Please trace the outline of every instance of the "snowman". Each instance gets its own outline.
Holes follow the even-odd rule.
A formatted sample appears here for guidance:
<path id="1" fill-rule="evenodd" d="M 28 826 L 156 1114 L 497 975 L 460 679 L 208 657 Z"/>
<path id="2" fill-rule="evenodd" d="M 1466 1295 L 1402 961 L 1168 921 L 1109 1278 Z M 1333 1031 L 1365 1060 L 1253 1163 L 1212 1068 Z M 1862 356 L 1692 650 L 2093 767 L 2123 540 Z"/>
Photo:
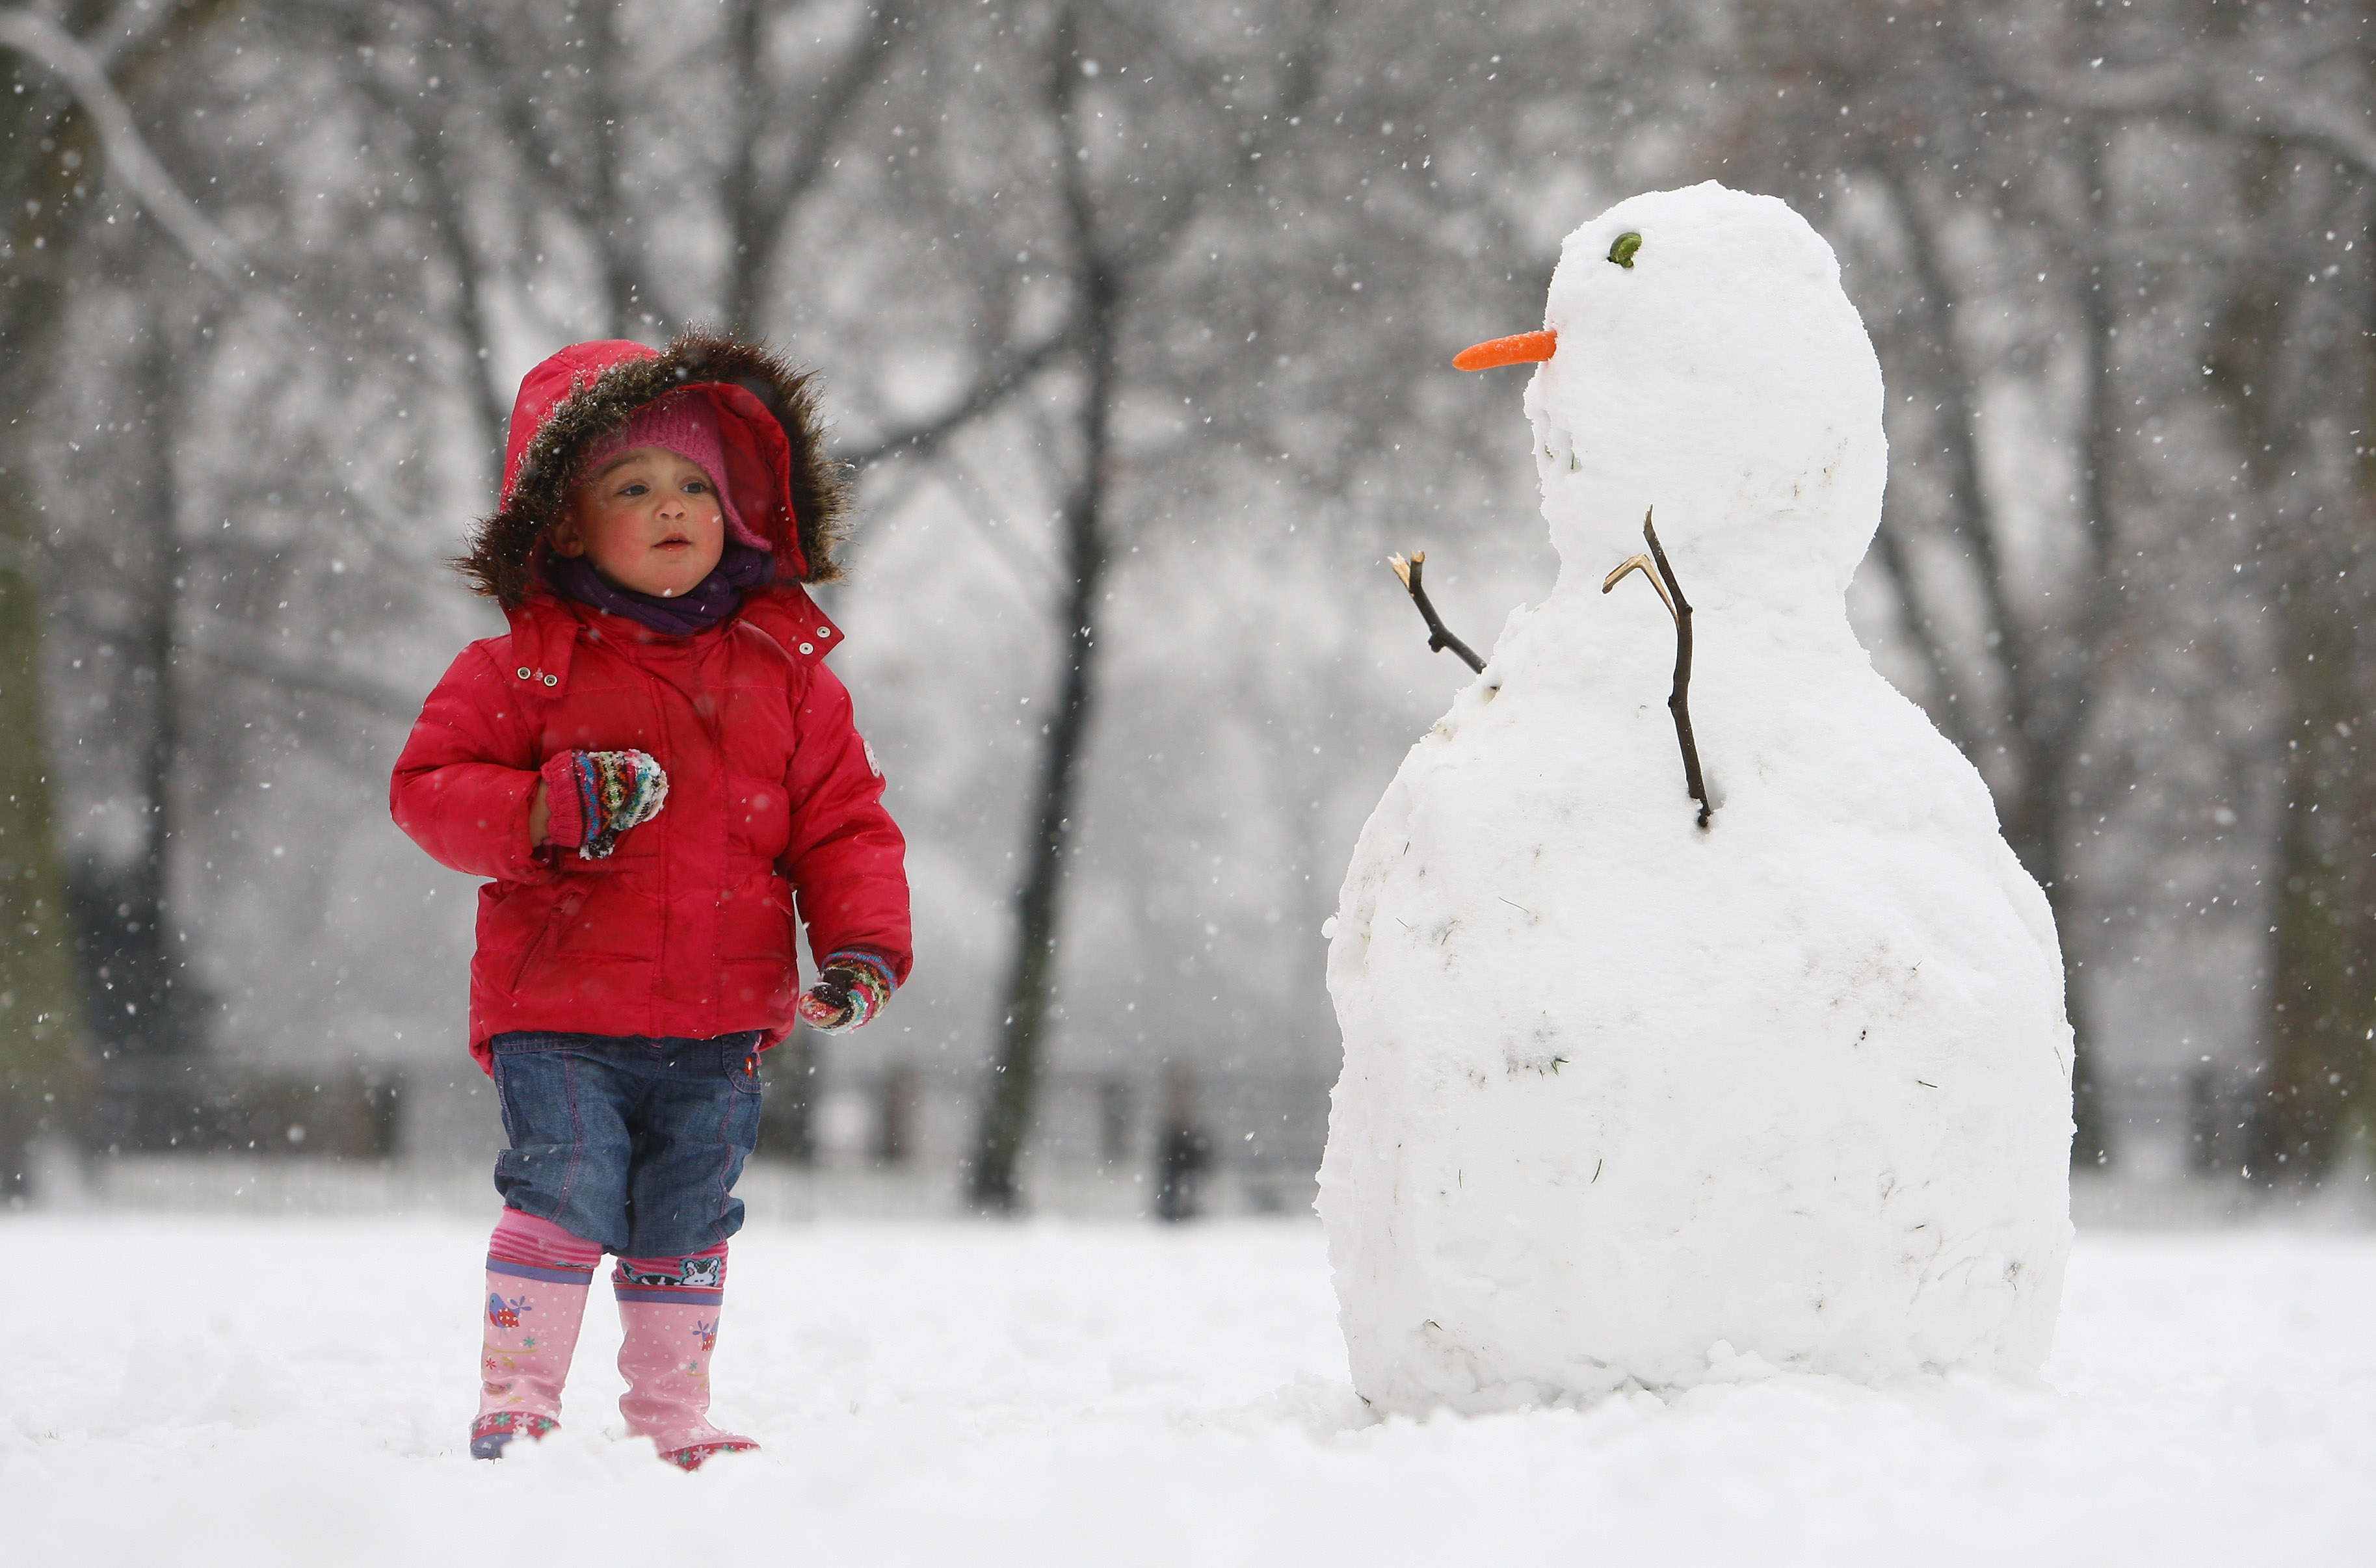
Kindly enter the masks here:
<path id="1" fill-rule="evenodd" d="M 1844 593 L 1879 521 L 1885 462 L 1880 368 L 1825 242 L 1783 202 L 1708 184 L 1630 198 L 1569 235 L 1550 287 L 1545 330 L 1487 347 L 1486 361 L 1538 360 L 1524 402 L 1560 575 L 1548 600 L 1513 613 L 1482 671 L 1409 754 L 1360 835 L 1330 929 L 1329 982 L 1345 1041 L 1319 1190 L 1356 1389 L 1379 1409 L 1477 1411 L 1688 1386 L 1756 1364 L 1875 1382 L 1958 1368 L 2034 1376 L 2049 1348 L 2067 1251 L 2072 1040 L 2049 907 L 2001 837 L 1990 797 L 1974 767 L 1873 670 L 1847 624 Z M 1693 636 L 1686 695 L 1676 655 L 1685 627 Z M 1645 517 L 1666 560 L 1645 554 Z"/>

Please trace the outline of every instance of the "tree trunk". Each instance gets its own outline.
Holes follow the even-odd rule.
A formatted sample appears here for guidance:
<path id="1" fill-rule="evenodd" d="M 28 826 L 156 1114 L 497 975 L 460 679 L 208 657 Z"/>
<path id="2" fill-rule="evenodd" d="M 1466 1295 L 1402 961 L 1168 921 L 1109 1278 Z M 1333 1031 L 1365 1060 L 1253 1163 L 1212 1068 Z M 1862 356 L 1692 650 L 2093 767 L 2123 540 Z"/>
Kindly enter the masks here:
<path id="1" fill-rule="evenodd" d="M 56 861 L 42 673 L 39 516 L 27 474 L 25 443 L 51 374 L 65 309 L 66 257 L 87 210 L 74 196 L 77 182 L 67 162 L 87 167 L 97 145 L 87 118 L 44 83 L 0 98 L 0 196 L 6 198 L 0 249 L 6 287 L 0 290 L 0 1197 L 16 1195 L 27 1185 L 27 1142 L 44 1129 L 83 1135 L 89 1066 L 83 1041 L 67 898 Z"/>
<path id="2" fill-rule="evenodd" d="M 90 119 L 30 62 L 18 60 L 19 86 L 0 99 L 0 255 L 6 287 L 0 289 L 0 1196 L 12 1195 L 25 1182 L 24 1141 L 45 1130 L 84 1138 L 89 1071 L 77 991 L 73 922 L 56 859 L 40 652 L 42 626 L 35 500 L 28 491 L 23 445 L 51 379 L 78 239 L 90 216 L 89 196 L 103 172 Z M 118 90 L 128 94 L 235 6 L 232 0 L 191 0 L 141 42 L 107 62 Z M 93 34 L 92 17 L 78 7 L 66 23 Z"/>
<path id="3" fill-rule="evenodd" d="M 2361 1071 L 2371 1007 L 2354 901 L 2353 813 L 2360 720 L 2353 680 L 2353 629 L 2336 606 L 2306 591 L 2288 594 L 2295 646 L 2289 650 L 2298 707 L 2288 748 L 2287 801 L 2280 835 L 2275 947 L 2265 1027 L 2270 1054 L 2255 1131 L 2252 1171 L 2266 1181 L 2314 1182 L 2332 1169 L 2341 1150 Z"/>
<path id="4" fill-rule="evenodd" d="M 2261 397 L 2239 400 L 2244 430 L 2263 448 L 2282 439 L 2285 456 L 2267 466 L 2279 559 L 2287 563 L 2276 601 L 2285 636 L 2282 672 L 2291 703 L 2263 1038 L 2267 1054 L 2249 1145 L 2251 1173 L 2265 1182 L 2315 1182 L 2334 1170 L 2364 1114 L 2365 1094 L 2376 1087 L 2376 786 L 2363 755 L 2376 659 L 2363 564 L 2370 538 L 2365 437 L 2341 428 L 2371 404 L 2366 335 L 2372 307 L 2364 276 L 2356 291 L 2305 289 L 2292 281 L 2301 263 L 2284 268 L 2286 303 L 2260 335 L 2283 346 L 2264 358 Z M 2334 228 L 2365 232 L 2368 198 L 2357 191 L 2345 196 Z M 2236 325 L 2242 330 L 2269 297 L 2250 295 Z"/>
<path id="5" fill-rule="evenodd" d="M 114 704 L 111 716 L 145 728 L 139 748 L 144 832 L 138 852 L 121 865 L 88 858 L 74 873 L 72 890 L 88 1017 L 102 1058 L 101 1136 L 127 1148 L 165 1145 L 180 1132 L 178 1095 L 156 1093 L 149 1064 L 197 1057 L 205 1049 L 203 1012 L 187 982 L 171 885 L 176 772 L 183 750 L 179 618 L 185 564 L 177 528 L 178 498 L 172 451 L 174 344 L 154 323 L 140 379 L 141 427 L 124 445 L 146 461 L 137 505 L 145 514 L 147 539 L 129 598 L 139 619 L 122 639 L 131 656 L 132 700 Z"/>
<path id="6" fill-rule="evenodd" d="M 2273 573 L 2279 682 L 2287 709 L 2283 792 L 2269 910 L 2269 967 L 2260 1036 L 2264 1053 L 2245 1138 L 2245 1169 L 2263 1182 L 2313 1183 L 2332 1172 L 2344 1155 L 2376 1077 L 2376 785 L 2362 754 L 2376 682 L 2365 558 L 2371 538 L 2366 416 L 2372 407 L 2368 330 L 2376 309 L 2364 263 L 2346 254 L 2344 279 L 2310 271 L 2320 250 L 2302 238 L 2326 230 L 2365 234 L 2371 198 L 2359 182 L 2329 184 L 2315 172 L 2294 184 L 2271 184 L 2255 222 L 2285 228 L 2295 242 L 2239 268 L 2212 361 L 2265 507 L 2263 561 Z"/>
<path id="7" fill-rule="evenodd" d="M 0 733 L 11 738 L 0 750 L 0 1202 L 26 1189 L 29 1141 L 45 1131 L 80 1134 L 87 1100 L 88 1063 L 82 1046 L 65 895 L 54 855 L 41 672 L 42 620 L 30 507 L 17 480 L 0 477 Z"/>
<path id="8" fill-rule="evenodd" d="M 971 1163 L 970 1190 L 976 1206 L 996 1213 L 1012 1212 L 1020 1202 L 1016 1171 L 1032 1116 L 1058 951 L 1063 866 L 1093 693 L 1096 611 L 1109 558 L 1104 529 L 1111 407 L 1117 360 L 1118 281 L 1102 264 L 1091 260 L 1084 283 L 1088 374 L 1084 397 L 1079 474 L 1062 516 L 1067 576 L 1066 658 L 1057 704 L 1044 732 L 1037 793 L 1036 828 L 1027 846 L 1025 879 L 1016 899 L 1016 946 L 1004 994 L 998 1055 Z"/>
<path id="9" fill-rule="evenodd" d="M 1043 734 L 1034 831 L 1027 842 L 1023 882 L 1016 897 L 1016 944 L 1004 999 L 999 1048 L 969 1167 L 969 1190 L 976 1206 L 992 1213 L 1012 1213 L 1021 1203 L 1016 1173 L 1033 1114 L 1058 955 L 1063 871 L 1093 693 L 1096 612 L 1110 555 L 1105 531 L 1111 411 L 1118 374 L 1123 280 L 1120 263 L 1099 241 L 1099 208 L 1076 151 L 1085 140 L 1075 122 L 1074 96 L 1080 75 L 1075 48 L 1075 18 L 1068 9 L 1058 20 L 1049 53 L 1048 99 L 1059 134 L 1060 172 L 1073 244 L 1076 309 L 1086 374 L 1078 417 L 1080 442 L 1075 473 L 1060 517 L 1065 567 L 1065 655 L 1057 703 Z"/>
<path id="10" fill-rule="evenodd" d="M 2046 892 L 2063 953 L 2066 1011 L 2074 1032 L 2073 1164 L 2083 1167 L 2109 1163 L 2110 1148 L 2095 1065 L 2086 993 L 2074 980 L 2080 964 L 2076 898 L 2068 866 L 2066 826 L 2098 648 L 2110 631 L 2117 589 L 2109 573 L 2110 473 L 2115 453 L 2110 363 L 2112 312 L 2100 271 L 2083 277 L 2081 303 L 2088 359 L 2083 442 L 2082 529 L 2088 541 L 2077 622 L 2061 631 L 2027 625 L 2016 606 L 2000 545 L 2000 517 L 1982 487 L 1978 452 L 1977 370 L 1964 355 L 1955 334 L 1947 269 L 1937 249 L 1930 211 L 1910 169 L 1892 163 L 1888 176 L 1903 218 L 1913 273 L 1923 295 L 1921 345 L 1930 350 L 1930 365 L 1914 368 L 1916 382 L 1938 407 L 1938 434 L 1954 531 L 1969 553 L 1985 604 L 2005 692 L 2005 719 L 2001 739 L 2014 765 L 1996 792 L 2003 834 L 2026 869 Z M 1883 564 L 1900 582 L 1902 601 L 1919 615 L 1919 593 L 1899 541 L 1884 533 Z M 2093 127 L 2086 129 L 2090 177 L 2100 160 Z M 1968 732 L 1968 721 L 1957 717 L 1950 734 Z M 1945 660 L 1933 650 L 1933 667 L 1944 671 Z"/>

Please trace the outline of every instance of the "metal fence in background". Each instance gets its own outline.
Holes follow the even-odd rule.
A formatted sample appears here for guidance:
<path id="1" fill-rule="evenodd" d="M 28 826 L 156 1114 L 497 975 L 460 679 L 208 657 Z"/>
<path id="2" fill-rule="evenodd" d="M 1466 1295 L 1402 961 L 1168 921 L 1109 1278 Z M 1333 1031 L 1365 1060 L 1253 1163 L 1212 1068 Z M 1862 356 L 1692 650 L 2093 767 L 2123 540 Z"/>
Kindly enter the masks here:
<path id="1" fill-rule="evenodd" d="M 1201 1071 L 1175 1064 L 1134 1071 L 1059 1070 L 1045 1075 L 1028 1157 L 1035 1167 L 1072 1181 L 1092 1173 L 1145 1181 L 1149 1211 L 1168 1218 L 1189 1218 L 1206 1211 L 1215 1183 L 1227 1182 L 1232 1207 L 1285 1212 L 1308 1206 L 1325 1137 L 1329 1080 L 1311 1074 Z M 793 1051 L 771 1051 L 758 1158 L 821 1168 L 929 1172 L 960 1170 L 970 1156 L 979 1111 L 979 1084 L 900 1064 L 826 1075 Z"/>

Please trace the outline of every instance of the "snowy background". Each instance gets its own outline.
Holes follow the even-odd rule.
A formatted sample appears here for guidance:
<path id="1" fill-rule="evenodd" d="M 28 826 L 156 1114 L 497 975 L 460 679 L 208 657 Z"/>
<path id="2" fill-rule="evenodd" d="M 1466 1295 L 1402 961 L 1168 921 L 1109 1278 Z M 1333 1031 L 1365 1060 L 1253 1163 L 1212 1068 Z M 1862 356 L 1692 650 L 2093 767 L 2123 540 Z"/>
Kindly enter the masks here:
<path id="1" fill-rule="evenodd" d="M 1835 0 L 1125 5 L 1031 0 L 907 11 L 842 0 L 63 2 L 6 12 L 4 179 L 6 670 L 10 773 L 0 963 L 0 1042 L 21 1115 L 97 1153 L 207 1147 L 475 1162 L 492 1127 L 457 1051 L 469 894 L 387 824 L 384 778 L 421 696 L 460 643 L 497 625 L 439 564 L 483 509 L 517 376 L 562 341 L 722 320 L 770 336 L 818 367 L 864 503 L 838 656 L 913 843 L 920 966 L 895 1015 L 862 1040 L 778 1062 L 773 1156 L 905 1172 L 917 1208 L 957 1204 L 991 1068 L 1023 1048 L 1045 1063 L 1023 1203 L 1105 1171 L 1144 1180 L 1178 1131 L 1203 1144 L 1214 1201 L 1303 1206 L 1337 1056 L 1318 935 L 1362 816 L 1466 672 L 1425 643 L 1382 557 L 1420 548 L 1447 621 L 1480 647 L 1552 578 L 1515 374 L 1462 375 L 1453 350 L 1538 323 L 1558 239 L 1614 198 L 1710 177 L 1789 199 L 1837 250 L 1889 386 L 1890 505 L 1849 602 L 1874 659 L 1987 774 L 2011 841 L 2056 901 L 2082 1043 L 2082 1164 L 2148 1186 L 2363 1179 L 2356 1110 L 2370 1082 L 2376 792 L 2356 757 L 2376 655 L 2361 651 L 2364 406 L 2370 77 L 2354 7 L 1870 6 Z M 1045 778 L 1063 760 L 1073 778 L 1051 930 L 1016 928 Z M 1052 938 L 1059 960 L 1033 1039 L 1006 1039 L 1019 942 Z M 1088 717 L 1066 758 L 1046 717 L 1082 663 Z M 85 65 L 113 81 L 121 125 L 69 90 Z"/>
<path id="2" fill-rule="evenodd" d="M 899 6 L 836 0 L 35 0 L 0 17 L 0 1232 L 48 1289 L 18 1292 L 0 1372 L 0 1511 L 13 1538 L 95 1561 L 197 1554 L 420 1557 L 509 1526 L 612 1553 L 687 1527 L 832 1559 L 1441 1557 L 1503 1544 L 1646 1561 L 2319 1559 L 2358 1550 L 2370 1522 L 2367 1101 L 2376 1087 L 2376 775 L 2357 754 L 2376 702 L 2367 463 L 2376 83 L 2360 6 L 1820 0 L 1179 0 Z M 1481 647 L 1552 579 L 1515 379 L 1450 371 L 1458 347 L 1537 325 L 1559 238 L 1614 198 L 1710 177 L 1789 199 L 1837 251 L 1889 388 L 1890 500 L 1849 608 L 1874 661 L 1985 773 L 2013 845 L 2054 897 L 2082 1043 L 2081 1240 L 2047 1387 L 1861 1391 L 1758 1375 L 1665 1406 L 1365 1427 L 1349 1399 L 1310 1200 L 1338 1051 L 1319 933 L 1362 817 L 1467 672 L 1435 654 L 1382 557 L 1420 548 L 1450 625 Z M 498 1479 L 458 1464 L 473 1261 L 490 1215 L 493 1110 L 459 1044 L 469 894 L 388 825 L 385 777 L 419 700 L 459 644 L 498 624 L 440 566 L 483 509 L 516 378 L 559 343 L 702 321 L 763 332 L 819 367 L 868 517 L 829 609 L 850 635 L 838 657 L 914 847 L 919 976 L 875 1029 L 779 1055 L 720 1374 L 769 1452 L 707 1474 L 697 1521 L 668 1476 L 585 1423 Z M 982 1093 L 1003 1054 L 1034 819 L 1082 594 L 1090 705 L 1057 871 L 1063 890 L 1019 1228 L 964 1224 Z"/>

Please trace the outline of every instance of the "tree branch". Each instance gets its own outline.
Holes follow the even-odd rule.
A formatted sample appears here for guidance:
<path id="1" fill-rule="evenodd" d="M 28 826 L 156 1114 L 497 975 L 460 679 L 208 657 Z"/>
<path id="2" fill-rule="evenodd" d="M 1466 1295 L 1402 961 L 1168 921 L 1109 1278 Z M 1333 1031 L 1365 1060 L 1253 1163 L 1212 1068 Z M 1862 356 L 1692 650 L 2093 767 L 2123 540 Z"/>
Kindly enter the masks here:
<path id="1" fill-rule="evenodd" d="M 49 18 L 22 8 L 0 9 L 0 47 L 16 50 L 55 74 L 92 119 L 112 171 L 193 263 L 221 282 L 235 285 L 240 281 L 241 249 L 196 207 L 149 149 L 125 101 L 101 65 L 81 43 Z"/>
<path id="2" fill-rule="evenodd" d="M 323 659 L 294 660 L 274 646 L 272 640 L 248 628 L 213 617 L 191 616 L 186 645 L 192 654 L 221 668 L 257 679 L 272 685 L 314 692 L 356 705 L 377 716 L 408 721 L 419 712 L 421 698 L 369 677 L 350 673 Z"/>
<path id="3" fill-rule="evenodd" d="M 751 108 L 721 189 L 735 247 L 731 260 L 726 315 L 729 325 L 756 332 L 761 291 L 773 270 L 788 228 L 786 216 L 833 167 L 825 151 L 865 89 L 879 75 L 883 59 L 900 42 L 902 19 L 894 6 L 885 5 L 874 9 L 865 36 L 814 95 L 817 105 L 786 150 L 782 170 L 762 188 L 756 174 L 754 151 L 766 115 Z M 768 99 L 758 79 L 763 0 L 747 0 L 741 18 L 744 104 L 765 103 Z"/>
<path id="4" fill-rule="evenodd" d="M 492 380 L 493 343 L 481 297 L 484 282 L 468 228 L 460 193 L 446 164 L 445 126 L 420 91 L 406 95 L 368 63 L 359 71 L 364 95 L 404 129 L 411 143 L 425 194 L 426 218 L 454 276 L 457 323 L 469 362 L 470 405 L 480 429 L 481 450 L 498 479 L 509 410 Z M 360 25 L 348 34 L 359 45 L 367 35 Z"/>
<path id="5" fill-rule="evenodd" d="M 878 440 L 870 445 L 843 453 L 841 459 L 861 469 L 897 454 L 924 455 L 954 434 L 960 428 L 1004 401 L 1016 384 L 1029 377 L 1074 344 L 1081 334 L 1078 318 L 1034 347 L 997 361 L 984 373 L 966 397 L 944 413 Z"/>

